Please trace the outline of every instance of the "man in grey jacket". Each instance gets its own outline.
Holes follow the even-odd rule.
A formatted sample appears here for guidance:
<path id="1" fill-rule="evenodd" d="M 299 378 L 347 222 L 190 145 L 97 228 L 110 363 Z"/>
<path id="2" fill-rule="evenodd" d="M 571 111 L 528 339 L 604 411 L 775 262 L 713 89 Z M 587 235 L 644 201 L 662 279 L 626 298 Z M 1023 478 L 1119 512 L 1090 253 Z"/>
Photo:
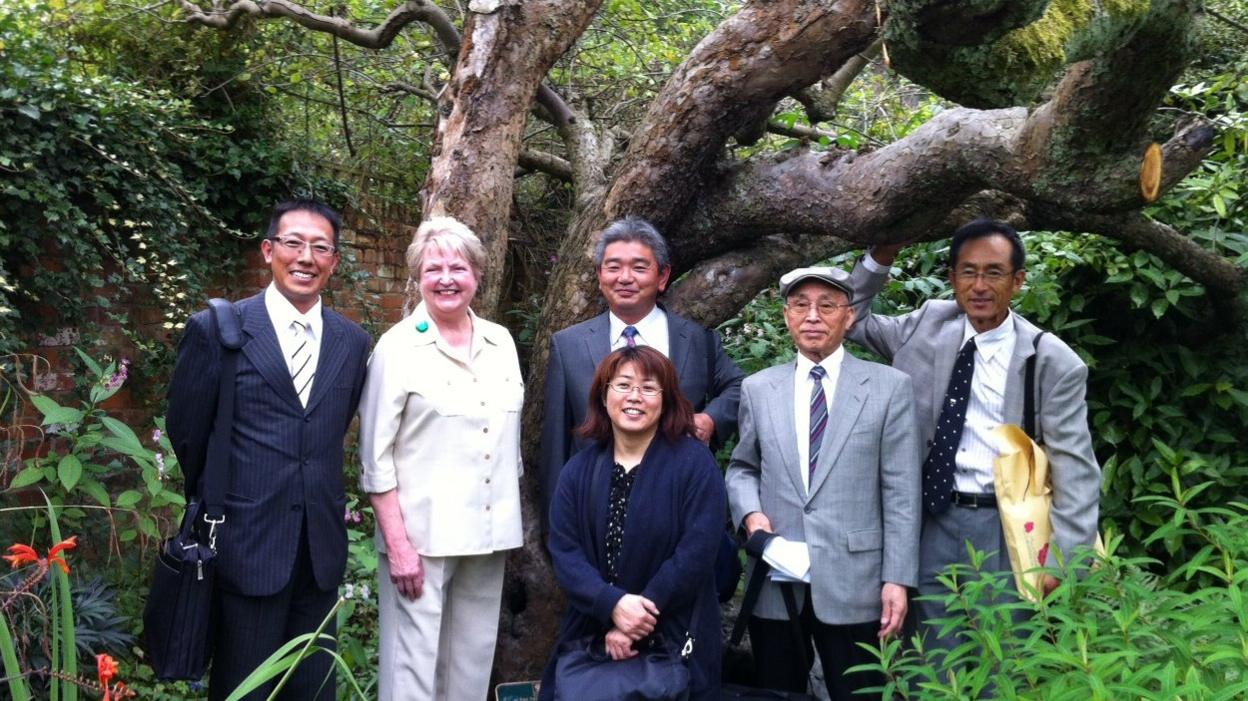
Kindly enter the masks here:
<path id="1" fill-rule="evenodd" d="M 775 572 L 764 585 L 748 625 L 761 687 L 801 692 L 807 689 L 811 639 L 819 654 L 831 699 L 851 699 L 855 690 L 884 683 L 878 674 L 843 674 L 851 666 L 876 661 L 859 643 L 871 644 L 898 631 L 907 612 L 907 588 L 917 583 L 920 500 L 919 454 L 911 380 L 902 372 L 847 355 L 840 342 L 854 319 L 848 274 L 836 268 L 799 268 L 780 278 L 786 324 L 799 352 L 796 360 L 750 375 L 742 385 L 738 442 L 726 475 L 732 519 L 752 534 L 760 530 L 776 533 L 763 557 L 785 566 L 793 583 L 781 584 Z M 791 587 L 799 610 L 802 655 L 782 597 L 782 587 Z"/>
<path id="2" fill-rule="evenodd" d="M 993 432 L 1001 423 L 1023 424 L 1026 360 L 1035 355 L 1035 419 L 1048 451 L 1052 492 L 1052 544 L 1069 556 L 1076 546 L 1091 546 L 1096 540 L 1100 476 L 1088 427 L 1085 395 L 1087 368 L 1075 352 L 1054 335 L 1045 333 L 1010 309 L 1011 298 L 1021 289 L 1025 279 L 1023 243 L 1016 231 L 1003 222 L 977 220 L 960 228 L 951 238 L 949 275 L 956 301 L 930 300 L 913 312 L 894 317 L 870 313 L 871 301 L 887 280 L 889 269 L 901 245 L 877 246 L 856 265 L 852 277 L 856 320 L 847 335 L 885 358 L 914 379 L 917 417 L 926 459 L 923 467 L 924 513 L 920 568 L 920 594 L 944 595 L 949 592 L 936 578 L 950 563 L 969 563 L 966 542 L 991 555 L 985 566 L 998 572 L 1011 570 L 994 496 L 993 462 L 999 451 Z M 919 618 L 927 620 L 946 616 L 946 608 L 938 601 L 919 601 Z M 928 629 L 928 641 L 949 649 L 961 641 L 956 636 L 936 637 L 938 627 Z M 1057 578 L 1047 577 L 1044 586 L 1046 593 L 1058 585 Z"/>

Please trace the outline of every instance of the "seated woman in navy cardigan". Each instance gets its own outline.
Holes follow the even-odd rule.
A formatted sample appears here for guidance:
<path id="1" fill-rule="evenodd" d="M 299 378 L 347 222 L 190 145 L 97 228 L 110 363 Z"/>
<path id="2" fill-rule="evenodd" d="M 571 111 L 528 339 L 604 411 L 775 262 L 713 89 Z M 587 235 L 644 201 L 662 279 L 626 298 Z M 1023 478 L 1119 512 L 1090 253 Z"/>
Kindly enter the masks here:
<path id="1" fill-rule="evenodd" d="M 605 637 L 606 652 L 615 660 L 631 658 L 651 643 L 654 632 L 679 647 L 689 631 L 695 639 L 690 664 L 692 699 L 718 699 L 721 651 L 720 615 L 714 584 L 714 566 L 727 502 L 722 475 L 708 448 L 692 436 L 694 430 L 692 405 L 680 392 L 674 368 L 664 355 L 648 347 L 626 347 L 609 354 L 597 368 L 591 387 L 587 420 L 577 431 L 593 443 L 573 457 L 562 470 L 551 506 L 549 546 L 556 576 L 571 602 L 561 625 L 559 640 L 544 675 L 539 699 L 555 699 L 557 656 L 565 644 L 590 635 Z M 696 630 L 689 630 L 695 606 L 700 609 Z"/>

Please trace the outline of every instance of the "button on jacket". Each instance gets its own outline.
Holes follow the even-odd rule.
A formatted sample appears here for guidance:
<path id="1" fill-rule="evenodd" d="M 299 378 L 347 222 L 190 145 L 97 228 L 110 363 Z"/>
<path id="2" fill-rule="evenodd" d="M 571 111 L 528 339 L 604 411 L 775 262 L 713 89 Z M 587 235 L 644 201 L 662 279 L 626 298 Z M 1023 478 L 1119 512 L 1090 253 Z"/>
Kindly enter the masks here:
<path id="1" fill-rule="evenodd" d="M 519 440 L 523 385 L 515 344 L 506 328 L 472 315 L 473 343 L 466 366 L 442 338 L 422 302 L 411 315 L 387 331 L 378 342 L 369 365 L 361 405 L 360 447 L 362 488 L 368 493 L 382 493 L 396 488 L 408 538 L 421 555 L 443 557 L 483 554 L 522 546 L 519 480 L 522 470 Z M 379 550 L 386 551 L 379 532 L 376 539 Z"/>

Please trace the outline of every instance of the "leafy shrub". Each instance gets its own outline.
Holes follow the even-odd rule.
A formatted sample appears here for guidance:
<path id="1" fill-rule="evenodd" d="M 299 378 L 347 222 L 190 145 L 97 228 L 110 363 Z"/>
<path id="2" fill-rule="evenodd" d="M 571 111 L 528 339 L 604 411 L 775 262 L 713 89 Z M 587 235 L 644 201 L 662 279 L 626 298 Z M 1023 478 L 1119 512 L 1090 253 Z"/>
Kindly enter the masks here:
<path id="1" fill-rule="evenodd" d="M 957 631 L 963 642 L 951 650 L 925 648 L 919 634 L 911 647 L 893 639 L 876 651 L 881 661 L 868 667 L 883 671 L 889 681 L 884 693 L 906 699 L 977 699 L 986 693 L 997 699 L 1096 700 L 1121 698 L 1223 700 L 1243 698 L 1248 692 L 1248 606 L 1248 542 L 1241 535 L 1248 526 L 1248 503 L 1235 503 L 1225 507 L 1190 508 L 1186 505 L 1201 487 L 1150 499 L 1172 515 L 1148 540 L 1178 539 L 1201 544 L 1201 556 L 1185 562 L 1168 562 L 1169 572 L 1161 578 L 1150 573 L 1159 563 L 1151 559 L 1119 555 L 1121 536 L 1110 541 L 1110 553 L 1080 578 L 1069 577 L 1047 598 L 1034 605 L 1013 594 L 1013 604 L 990 603 L 1013 593 L 1012 574 L 983 572 L 980 553 L 972 566 L 952 565 L 941 579 L 950 589 L 944 597 L 950 616 L 932 623 Z M 1189 592 L 1184 585 L 1197 571 L 1210 577 L 1208 584 Z M 1086 563 L 1088 552 L 1076 556 L 1075 563 Z"/>
<path id="2" fill-rule="evenodd" d="M 77 504 L 89 498 L 109 513 L 112 527 L 118 526 L 112 519 L 115 508 L 124 517 L 117 534 L 119 542 L 128 542 L 141 535 L 151 538 L 160 538 L 157 516 L 168 515 L 176 521 L 185 502 L 180 490 L 180 471 L 168 437 L 163 434 L 163 420 L 157 419 L 152 439 L 157 449 L 149 448 L 128 425 L 108 415 L 101 405 L 121 389 L 128 373 L 126 361 L 113 361 L 104 367 L 79 349 L 79 357 L 89 370 L 87 397 L 80 400 L 78 407 L 64 406 L 44 395 L 30 395 L 30 401 L 42 413 L 45 430 L 52 440 L 54 449 L 48 455 L 29 458 L 8 486 L 11 490 L 39 486 L 46 490 L 55 505 Z M 75 506 L 62 515 L 62 520 L 79 530 L 84 528 L 84 510 Z M 133 464 L 137 471 L 127 468 L 123 460 Z"/>

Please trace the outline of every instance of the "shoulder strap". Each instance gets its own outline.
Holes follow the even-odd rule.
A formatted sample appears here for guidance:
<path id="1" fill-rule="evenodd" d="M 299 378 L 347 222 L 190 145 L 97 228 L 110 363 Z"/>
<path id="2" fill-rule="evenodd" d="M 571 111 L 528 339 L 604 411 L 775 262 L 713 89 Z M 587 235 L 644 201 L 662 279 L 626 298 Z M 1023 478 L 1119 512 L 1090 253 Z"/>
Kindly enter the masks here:
<path id="1" fill-rule="evenodd" d="M 227 349 L 236 350 L 242 348 L 243 342 L 241 323 L 241 314 L 237 307 L 231 301 L 220 298 L 209 299 L 209 305 L 217 327 L 218 337 L 222 345 Z"/>
<path id="2" fill-rule="evenodd" d="M 755 532 L 747 541 L 744 546 L 747 554 L 755 559 L 754 565 L 729 642 L 731 646 L 738 645 L 745 633 L 747 621 L 751 616 L 767 574 L 771 568 L 769 564 L 762 559 L 762 553 L 768 541 L 774 537 L 773 533 L 759 530 Z"/>
<path id="3" fill-rule="evenodd" d="M 754 566 L 728 644 L 733 647 L 739 644 L 745 632 L 747 624 L 759 597 L 764 582 L 771 567 L 763 558 L 762 554 L 768 542 L 776 536 L 773 532 L 757 531 L 745 542 L 744 548 L 749 556 L 754 558 Z M 791 629 L 796 638 L 798 655 L 803 669 L 807 669 L 806 652 L 796 599 L 797 588 L 793 582 L 777 583 L 781 590 L 788 615 Z"/>
<path id="4" fill-rule="evenodd" d="M 238 351 L 243 346 L 240 313 L 236 305 L 224 299 L 214 298 L 209 303 L 219 339 L 224 349 L 219 378 L 216 415 L 198 491 L 203 507 L 203 518 L 210 526 L 209 538 L 211 542 L 217 524 L 224 522 L 224 498 L 229 477 L 230 458 L 234 409 L 235 381 Z"/>
<path id="5" fill-rule="evenodd" d="M 1034 337 L 1033 342 L 1034 353 L 1026 361 L 1024 396 L 1024 414 L 1023 427 L 1028 436 L 1039 445 L 1044 445 L 1043 438 L 1039 432 L 1039 428 L 1036 419 L 1035 396 L 1035 370 L 1038 354 L 1038 346 L 1041 338 L 1047 332 L 1041 332 Z"/>

